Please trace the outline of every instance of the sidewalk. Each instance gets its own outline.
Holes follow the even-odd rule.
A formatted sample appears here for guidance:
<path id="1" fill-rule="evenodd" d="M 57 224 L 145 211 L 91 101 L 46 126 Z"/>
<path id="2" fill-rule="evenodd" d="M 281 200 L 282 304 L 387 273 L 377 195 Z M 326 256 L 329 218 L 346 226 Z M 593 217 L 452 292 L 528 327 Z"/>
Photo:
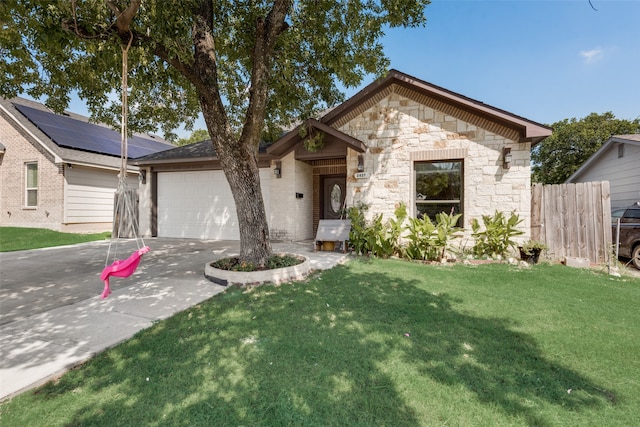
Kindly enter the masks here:
<path id="1" fill-rule="evenodd" d="M 98 353 L 130 338 L 139 331 L 149 327 L 154 323 L 197 304 L 223 291 L 224 287 L 215 284 L 204 278 L 203 274 L 191 276 L 180 271 L 178 266 L 169 264 L 167 272 L 157 272 L 157 279 L 144 279 L 132 286 L 115 290 L 107 299 L 101 299 L 97 293 L 94 297 L 66 306 L 57 308 L 0 326 L 0 400 L 4 399 L 45 383 Z M 328 269 L 346 260 L 347 255 L 334 252 L 313 252 L 310 242 L 290 243 L 273 243 L 274 251 L 302 254 L 310 259 L 312 269 Z"/>

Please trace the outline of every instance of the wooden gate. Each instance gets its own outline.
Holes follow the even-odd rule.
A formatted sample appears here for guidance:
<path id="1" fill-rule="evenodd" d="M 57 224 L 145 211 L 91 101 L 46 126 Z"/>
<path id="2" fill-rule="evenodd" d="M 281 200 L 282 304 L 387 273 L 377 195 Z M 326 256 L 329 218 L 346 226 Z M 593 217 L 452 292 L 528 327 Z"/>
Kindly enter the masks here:
<path id="1" fill-rule="evenodd" d="M 567 257 L 587 258 L 593 263 L 609 263 L 611 255 L 612 241 L 610 199 L 610 190 L 608 181 L 551 185 L 534 184 L 532 189 L 531 238 L 545 243 L 548 247 L 545 256 L 557 261 L 562 261 Z"/>

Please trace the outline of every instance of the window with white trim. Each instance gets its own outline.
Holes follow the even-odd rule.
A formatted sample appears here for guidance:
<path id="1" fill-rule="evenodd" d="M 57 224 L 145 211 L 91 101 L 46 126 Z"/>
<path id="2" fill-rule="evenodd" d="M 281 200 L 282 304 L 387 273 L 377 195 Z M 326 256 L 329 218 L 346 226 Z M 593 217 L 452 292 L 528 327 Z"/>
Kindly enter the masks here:
<path id="1" fill-rule="evenodd" d="M 26 180 L 25 178 L 25 207 L 37 207 L 38 203 L 38 162 L 25 163 Z"/>
<path id="2" fill-rule="evenodd" d="M 414 162 L 415 190 L 415 209 L 417 217 L 429 216 L 434 222 L 437 214 L 443 212 L 447 214 L 458 214 L 463 213 L 463 160 L 458 160 Z M 464 224 L 461 217 L 457 225 Z"/>

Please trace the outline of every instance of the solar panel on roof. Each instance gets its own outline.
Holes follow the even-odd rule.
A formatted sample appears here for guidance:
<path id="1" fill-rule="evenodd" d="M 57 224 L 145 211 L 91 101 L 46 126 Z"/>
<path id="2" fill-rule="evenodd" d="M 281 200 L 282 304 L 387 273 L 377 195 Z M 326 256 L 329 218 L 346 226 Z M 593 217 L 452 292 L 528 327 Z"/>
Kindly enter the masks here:
<path id="1" fill-rule="evenodd" d="M 108 155 L 121 156 L 121 138 L 120 133 L 105 127 L 64 116 L 22 105 L 14 104 L 17 109 L 30 121 L 59 146 Z M 172 146 L 150 139 L 132 135 L 128 140 L 128 158 L 136 158 L 173 148 Z"/>

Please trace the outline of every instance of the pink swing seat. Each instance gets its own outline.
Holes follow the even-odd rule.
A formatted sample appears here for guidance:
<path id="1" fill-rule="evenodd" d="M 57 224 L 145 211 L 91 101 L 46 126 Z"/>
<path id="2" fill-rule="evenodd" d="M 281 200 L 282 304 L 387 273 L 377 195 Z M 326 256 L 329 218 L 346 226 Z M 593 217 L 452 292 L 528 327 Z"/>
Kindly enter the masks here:
<path id="1" fill-rule="evenodd" d="M 131 276 L 135 271 L 141 260 L 142 255 L 150 251 L 149 246 L 145 246 L 136 251 L 126 259 L 122 260 L 117 260 L 105 267 L 100 276 L 100 279 L 106 284 L 100 298 L 106 298 L 111 292 L 109 281 L 110 276 L 119 277 L 123 277 L 123 278 Z"/>

